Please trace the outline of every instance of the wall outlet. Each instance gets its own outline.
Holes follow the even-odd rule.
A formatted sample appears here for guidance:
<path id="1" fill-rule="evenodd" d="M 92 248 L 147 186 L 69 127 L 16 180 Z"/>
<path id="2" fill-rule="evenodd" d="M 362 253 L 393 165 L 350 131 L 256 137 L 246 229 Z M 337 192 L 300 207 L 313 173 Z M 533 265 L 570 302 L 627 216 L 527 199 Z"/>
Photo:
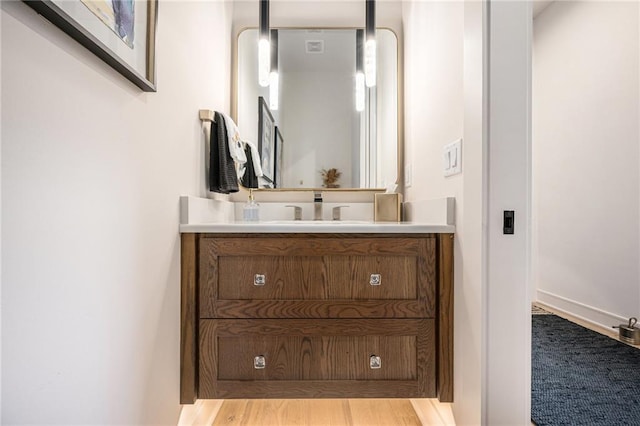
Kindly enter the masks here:
<path id="1" fill-rule="evenodd" d="M 412 183 L 412 168 L 411 164 L 409 164 L 405 166 L 404 179 L 404 186 L 407 187 L 411 187 Z"/>
<path id="2" fill-rule="evenodd" d="M 443 165 L 444 177 L 449 176 L 461 173 L 462 169 L 461 168 L 461 147 L 462 139 L 460 139 L 443 147 Z"/>

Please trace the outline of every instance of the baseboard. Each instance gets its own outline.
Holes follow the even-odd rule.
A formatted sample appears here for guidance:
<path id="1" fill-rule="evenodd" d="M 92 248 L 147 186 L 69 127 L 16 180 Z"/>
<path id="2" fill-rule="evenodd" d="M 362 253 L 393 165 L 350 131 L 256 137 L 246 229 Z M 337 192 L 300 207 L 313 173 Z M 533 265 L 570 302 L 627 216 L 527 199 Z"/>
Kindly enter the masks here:
<path id="1" fill-rule="evenodd" d="M 544 309 L 545 305 L 553 310 L 561 312 L 587 322 L 593 326 L 599 328 L 602 332 L 611 333 L 611 326 L 627 323 L 628 319 L 610 312 L 563 297 L 544 290 L 537 290 L 537 301 Z"/>

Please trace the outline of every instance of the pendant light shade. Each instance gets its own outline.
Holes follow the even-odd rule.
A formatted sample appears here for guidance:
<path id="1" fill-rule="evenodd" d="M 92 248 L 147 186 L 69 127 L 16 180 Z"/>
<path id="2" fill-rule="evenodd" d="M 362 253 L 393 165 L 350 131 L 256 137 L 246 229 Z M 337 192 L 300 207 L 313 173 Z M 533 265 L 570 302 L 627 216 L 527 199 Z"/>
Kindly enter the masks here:
<path id="1" fill-rule="evenodd" d="M 364 69 L 366 85 L 368 87 L 372 87 L 376 85 L 376 64 L 377 58 L 376 49 L 376 32 L 375 9 L 375 0 L 366 0 L 365 42 L 364 61 Z"/>
<path id="2" fill-rule="evenodd" d="M 269 0 L 260 0 L 259 13 L 259 30 L 258 53 L 258 77 L 260 86 L 265 87 L 269 85 L 270 63 L 271 56 L 270 51 L 269 13 Z"/>
<path id="3" fill-rule="evenodd" d="M 279 98 L 279 81 L 278 58 L 278 30 L 272 29 L 270 33 L 271 54 L 270 63 L 269 88 L 270 88 L 269 99 L 269 105 L 271 110 L 278 110 Z"/>
<path id="4" fill-rule="evenodd" d="M 356 63 L 355 86 L 355 107 L 358 112 L 364 111 L 365 103 L 365 81 L 363 61 L 364 49 L 364 30 L 360 29 L 356 29 Z"/>

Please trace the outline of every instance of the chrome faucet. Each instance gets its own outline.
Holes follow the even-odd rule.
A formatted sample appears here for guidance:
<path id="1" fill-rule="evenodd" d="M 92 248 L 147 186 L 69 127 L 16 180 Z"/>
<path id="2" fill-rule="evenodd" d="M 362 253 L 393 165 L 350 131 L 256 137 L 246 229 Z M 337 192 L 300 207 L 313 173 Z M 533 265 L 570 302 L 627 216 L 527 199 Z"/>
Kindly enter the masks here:
<path id="1" fill-rule="evenodd" d="M 341 219 L 341 208 L 346 208 L 350 206 L 345 205 L 341 205 L 339 206 L 333 207 L 332 212 L 332 219 L 335 221 L 340 221 Z"/>
<path id="2" fill-rule="evenodd" d="M 296 221 L 300 221 L 302 218 L 302 208 L 299 206 L 291 205 L 287 205 L 284 207 L 289 207 L 294 209 L 294 220 Z"/>
<path id="3" fill-rule="evenodd" d="M 314 220 L 323 220 L 322 192 L 314 192 Z"/>

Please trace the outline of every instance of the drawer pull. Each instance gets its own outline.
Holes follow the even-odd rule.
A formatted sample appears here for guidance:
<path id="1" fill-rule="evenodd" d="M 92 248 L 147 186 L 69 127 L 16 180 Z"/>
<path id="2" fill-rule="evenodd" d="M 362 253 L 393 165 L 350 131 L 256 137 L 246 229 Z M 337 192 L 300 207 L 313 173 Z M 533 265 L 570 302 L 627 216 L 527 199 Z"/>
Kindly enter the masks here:
<path id="1" fill-rule="evenodd" d="M 266 367 L 266 361 L 264 356 L 260 355 L 254 358 L 254 368 L 257 369 L 265 369 Z"/>
<path id="2" fill-rule="evenodd" d="M 266 283 L 266 276 L 263 274 L 255 274 L 254 277 L 254 285 L 257 286 L 264 286 Z"/>
<path id="3" fill-rule="evenodd" d="M 370 285 L 373 286 L 377 286 L 381 285 L 381 274 L 371 274 L 370 277 Z"/>
<path id="4" fill-rule="evenodd" d="M 370 358 L 370 369 L 381 369 L 381 359 L 380 357 L 375 355 L 371 355 Z"/>

